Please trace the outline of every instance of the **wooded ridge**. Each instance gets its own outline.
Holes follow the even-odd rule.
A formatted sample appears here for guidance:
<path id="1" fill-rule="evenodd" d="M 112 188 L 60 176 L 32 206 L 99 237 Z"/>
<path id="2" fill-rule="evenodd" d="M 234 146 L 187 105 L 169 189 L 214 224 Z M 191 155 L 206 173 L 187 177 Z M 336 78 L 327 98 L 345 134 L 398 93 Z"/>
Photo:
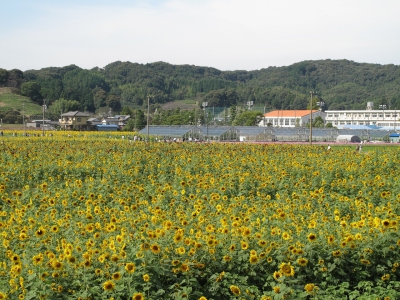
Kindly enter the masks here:
<path id="1" fill-rule="evenodd" d="M 396 65 L 385 65 L 361 63 L 347 60 L 318 60 L 316 61 L 305 61 L 282 67 L 272 67 L 251 71 L 222 71 L 214 68 L 189 65 L 174 65 L 163 62 L 144 64 L 117 61 L 109 64 L 103 68 L 83 69 L 75 65 L 60 67 L 49 67 L 38 70 L 30 70 L 23 72 L 17 69 L 10 70 L 0 69 L 0 87 L 10 87 L 41 105 L 44 98 L 50 107 L 57 99 L 74 100 L 80 110 L 94 112 L 103 107 L 108 107 L 117 112 L 124 106 L 136 107 L 145 106 L 147 96 L 151 95 L 151 104 L 155 106 L 172 101 L 187 99 L 197 100 L 200 109 L 202 101 L 207 101 L 209 106 L 222 107 L 245 106 L 248 101 L 253 101 L 255 107 L 264 107 L 268 110 L 277 109 L 303 109 L 307 108 L 310 91 L 317 91 L 318 99 L 325 102 L 325 109 L 364 109 L 367 102 L 372 101 L 375 105 L 386 104 L 388 108 L 400 108 L 400 67 Z"/>

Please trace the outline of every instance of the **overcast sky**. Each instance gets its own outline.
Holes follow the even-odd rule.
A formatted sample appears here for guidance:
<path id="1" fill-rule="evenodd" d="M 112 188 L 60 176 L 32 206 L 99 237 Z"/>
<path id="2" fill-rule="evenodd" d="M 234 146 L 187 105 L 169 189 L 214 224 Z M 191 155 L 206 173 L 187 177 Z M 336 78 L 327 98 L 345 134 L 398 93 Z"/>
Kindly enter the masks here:
<path id="1" fill-rule="evenodd" d="M 361 62 L 400 65 L 400 0 L 394 0 L 185 0 L 0 0 L 0 68 L 28 70 L 53 66 L 58 67 L 74 64 L 86 69 L 105 66 L 114 61 L 129 61 L 143 64 L 160 61 L 175 64 L 185 64 L 213 67 L 222 70 L 254 70 L 275 66 L 285 66 L 305 60 L 334 59 L 345 59 Z"/>

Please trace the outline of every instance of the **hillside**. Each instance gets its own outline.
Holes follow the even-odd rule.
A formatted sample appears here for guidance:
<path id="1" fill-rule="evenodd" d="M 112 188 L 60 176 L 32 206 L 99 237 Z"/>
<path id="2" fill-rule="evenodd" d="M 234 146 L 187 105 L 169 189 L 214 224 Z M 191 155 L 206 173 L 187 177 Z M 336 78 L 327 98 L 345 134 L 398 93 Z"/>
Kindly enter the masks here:
<path id="1" fill-rule="evenodd" d="M 394 108 L 400 108 L 400 67 L 395 65 L 384 65 L 361 63 L 345 60 L 319 60 L 317 61 L 305 61 L 284 67 L 272 67 L 251 71 L 221 71 L 214 68 L 189 65 L 174 65 L 163 62 L 144 64 L 117 61 L 109 64 L 103 68 L 82 69 L 74 65 L 58 68 L 52 67 L 26 71 L 0 69 L 0 86 L 20 89 L 21 94 L 27 96 L 39 105 L 46 99 L 50 105 L 59 99 L 74 100 L 78 101 L 79 109 L 93 112 L 107 106 L 117 113 L 124 106 L 140 108 L 147 105 L 147 96 L 151 95 L 150 101 L 153 107 L 161 107 L 165 104 L 181 100 L 188 103 L 198 103 L 197 108 L 204 100 L 212 107 L 246 106 L 247 101 L 252 101 L 257 109 L 303 109 L 307 107 L 310 90 L 317 91 L 319 100 L 325 102 L 325 109 L 360 109 L 365 107 L 368 101 Z M 17 102 L 23 98 L 16 98 Z"/>
<path id="2" fill-rule="evenodd" d="M 7 87 L 0 87 L 0 113 L 5 113 L 11 110 L 15 110 L 25 114 L 27 116 L 36 115 L 42 113 L 42 106 L 38 104 L 33 102 L 32 100 L 27 97 L 16 94 L 17 90 Z"/>

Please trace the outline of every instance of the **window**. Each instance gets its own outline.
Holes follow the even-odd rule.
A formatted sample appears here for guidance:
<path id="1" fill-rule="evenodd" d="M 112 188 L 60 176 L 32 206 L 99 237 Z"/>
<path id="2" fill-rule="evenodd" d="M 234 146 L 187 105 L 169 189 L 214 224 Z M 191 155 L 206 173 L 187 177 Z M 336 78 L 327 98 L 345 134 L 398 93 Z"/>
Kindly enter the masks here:
<path id="1" fill-rule="evenodd" d="M 377 114 L 372 114 L 372 117 L 375 118 L 377 117 Z"/>
<path id="2" fill-rule="evenodd" d="M 77 118 L 77 122 L 81 122 L 81 118 Z"/>
<path id="3" fill-rule="evenodd" d="M 289 125 L 289 119 L 286 118 L 285 121 L 285 125 Z"/>

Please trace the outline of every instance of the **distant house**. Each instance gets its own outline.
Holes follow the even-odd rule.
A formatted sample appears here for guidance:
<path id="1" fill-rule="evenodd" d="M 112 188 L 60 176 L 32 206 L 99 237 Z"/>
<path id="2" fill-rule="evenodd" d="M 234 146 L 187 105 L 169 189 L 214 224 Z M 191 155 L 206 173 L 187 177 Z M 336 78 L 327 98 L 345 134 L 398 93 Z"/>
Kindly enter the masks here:
<path id="1" fill-rule="evenodd" d="M 117 116 L 104 118 L 102 120 L 102 124 L 105 125 L 118 125 L 120 129 L 124 127 L 130 118 L 130 115 L 115 115 Z"/>
<path id="2" fill-rule="evenodd" d="M 310 119 L 310 114 L 311 116 L 310 110 L 276 110 L 265 114 L 258 125 L 259 126 L 268 126 L 269 123 L 274 127 L 300 127 L 304 126 L 309 123 Z M 325 113 L 319 110 L 313 110 L 312 115 L 313 121 L 318 116 L 325 120 Z"/>
<path id="3" fill-rule="evenodd" d="M 55 130 L 59 123 L 58 121 L 44 120 L 33 120 L 31 121 L 26 123 L 26 127 L 31 128 L 35 128 L 47 130 Z"/>
<path id="4" fill-rule="evenodd" d="M 26 123 L 26 127 L 42 128 L 43 126 L 45 127 L 50 125 L 51 120 L 33 120 L 31 121 Z"/>
<path id="5" fill-rule="evenodd" d="M 88 124 L 88 120 L 90 116 L 89 114 L 77 111 L 72 111 L 62 114 L 61 113 L 60 125 L 62 129 L 69 130 L 89 130 L 91 126 L 92 125 Z"/>

